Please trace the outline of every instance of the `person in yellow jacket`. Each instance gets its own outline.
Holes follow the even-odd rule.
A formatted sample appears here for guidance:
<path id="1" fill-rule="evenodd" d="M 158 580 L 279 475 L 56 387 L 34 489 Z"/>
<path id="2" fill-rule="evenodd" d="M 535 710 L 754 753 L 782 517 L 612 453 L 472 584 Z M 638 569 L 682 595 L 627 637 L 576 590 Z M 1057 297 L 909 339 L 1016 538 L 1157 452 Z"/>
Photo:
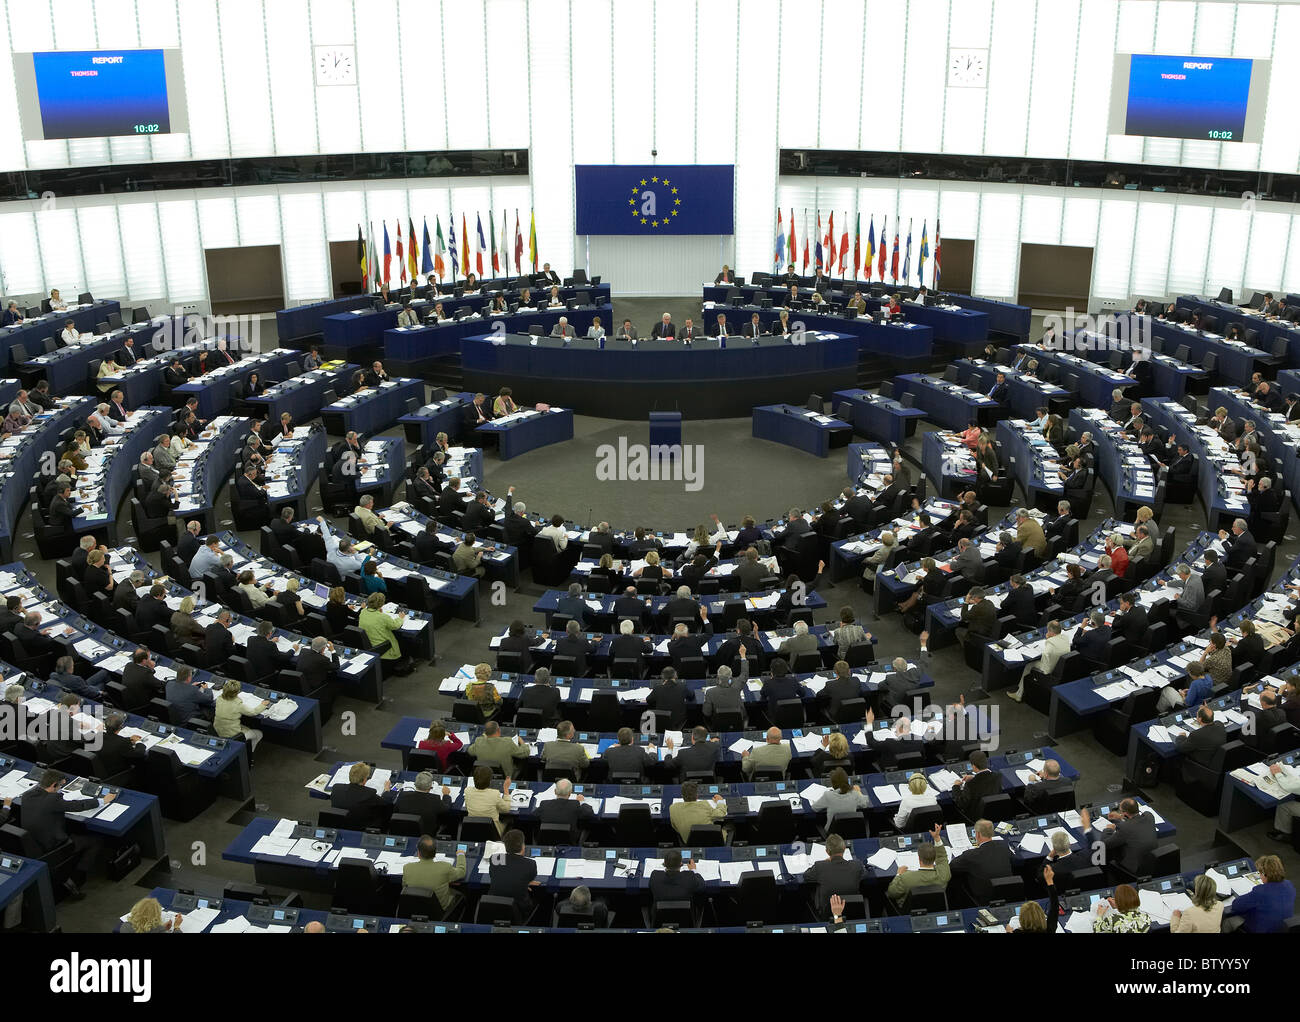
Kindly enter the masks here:
<path id="1" fill-rule="evenodd" d="M 726 816 L 726 802 L 720 794 L 715 794 L 711 802 L 703 802 L 698 799 L 698 781 L 687 781 L 682 784 L 681 792 L 683 801 L 672 805 L 669 810 L 670 822 L 684 844 L 689 844 L 689 834 L 692 826 L 713 824 Z"/>

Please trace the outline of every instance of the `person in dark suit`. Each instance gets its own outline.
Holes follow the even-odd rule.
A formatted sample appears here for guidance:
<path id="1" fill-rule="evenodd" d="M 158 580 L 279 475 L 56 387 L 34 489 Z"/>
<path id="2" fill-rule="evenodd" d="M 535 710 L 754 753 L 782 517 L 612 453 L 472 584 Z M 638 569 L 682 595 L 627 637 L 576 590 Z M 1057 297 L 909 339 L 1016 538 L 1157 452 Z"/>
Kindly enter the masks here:
<path id="1" fill-rule="evenodd" d="M 1037 773 L 1039 780 L 1026 786 L 1022 799 L 1024 806 L 1031 813 L 1045 812 L 1052 796 L 1059 792 L 1073 790 L 1073 782 L 1061 776 L 1059 761 L 1053 760 L 1045 760 L 1042 770 Z"/>
<path id="2" fill-rule="evenodd" d="M 562 620 L 566 619 L 576 621 L 580 627 L 585 627 L 589 610 L 583 598 L 583 589 L 581 583 L 571 583 L 568 588 L 566 595 L 557 598 L 557 605 L 554 617 Z"/>
<path id="3" fill-rule="evenodd" d="M 422 834 L 436 835 L 443 815 L 451 809 L 450 787 L 443 785 L 439 791 L 434 791 L 434 775 L 428 771 L 422 771 L 414 779 L 414 791 L 403 791 L 397 794 L 393 807 L 393 814 L 415 815 L 419 817 Z"/>
<path id="4" fill-rule="evenodd" d="M 515 906 L 515 922 L 526 924 L 533 910 L 530 888 L 538 885 L 536 861 L 524 854 L 524 833 L 517 829 L 510 829 L 502 837 L 506 855 L 493 858 L 489 871 L 490 885 L 487 892 L 489 896 L 513 899 Z"/>
<path id="5" fill-rule="evenodd" d="M 545 668 L 538 668 L 535 673 L 533 683 L 525 687 L 519 698 L 519 708 L 540 710 L 542 714 L 542 726 L 554 726 L 560 719 L 559 709 L 561 701 L 561 694 L 552 681 L 551 672 Z"/>
<path id="6" fill-rule="evenodd" d="M 1226 729 L 1223 723 L 1215 719 L 1214 710 L 1207 704 L 1203 703 L 1197 710 L 1196 717 L 1197 727 L 1184 737 L 1175 737 L 1174 743 L 1176 751 L 1184 757 L 1183 776 L 1185 782 L 1192 783 L 1196 773 L 1187 770 L 1187 763 L 1193 763 L 1204 767 L 1208 767 L 1219 749 L 1226 743 L 1227 738 Z"/>
<path id="7" fill-rule="evenodd" d="M 554 792 L 555 797 L 541 802 L 537 809 L 539 824 L 556 824 L 569 827 L 571 835 L 576 839 L 582 828 L 595 820 L 594 811 L 590 805 L 585 804 L 584 795 L 573 793 L 573 782 L 567 778 L 560 778 L 555 781 Z"/>
<path id="8" fill-rule="evenodd" d="M 663 863 L 664 869 L 651 873 L 649 883 L 652 899 L 655 904 L 662 902 L 692 902 L 694 898 L 704 887 L 704 881 L 697 873 L 694 858 L 690 861 L 687 868 L 683 869 L 683 856 L 679 849 L 670 849 L 664 853 Z"/>
<path id="9" fill-rule="evenodd" d="M 999 372 L 995 375 L 995 380 L 987 396 L 991 399 L 1000 403 L 1005 402 L 1009 393 L 1009 386 L 1007 382 L 1005 373 Z"/>
<path id="10" fill-rule="evenodd" d="M 518 547 L 522 546 L 526 547 L 531 543 L 537 532 L 537 528 L 524 515 L 527 506 L 522 502 L 516 502 L 512 507 L 508 506 L 503 521 L 503 527 L 505 542 L 509 545 Z"/>
<path id="11" fill-rule="evenodd" d="M 862 698 L 862 685 L 858 678 L 853 675 L 851 667 L 845 660 L 838 660 L 833 667 L 834 675 L 823 688 L 819 697 L 830 719 L 836 719 L 844 703 Z"/>
<path id="12" fill-rule="evenodd" d="M 1119 611 L 1112 617 L 1111 632 L 1123 637 L 1130 642 L 1137 643 L 1142 639 L 1148 626 L 1148 617 L 1145 608 L 1138 604 L 1136 595 L 1131 592 L 1120 595 L 1119 601 Z"/>
<path id="13" fill-rule="evenodd" d="M 147 759 L 147 749 L 138 735 L 128 738 L 118 734 L 128 721 L 126 714 L 117 712 L 107 714 L 104 721 L 105 727 L 101 737 L 102 745 L 94 757 L 106 776 L 112 776 L 130 769 Z"/>
<path id="14" fill-rule="evenodd" d="M 430 518 L 421 532 L 417 533 L 412 541 L 417 560 L 422 564 L 432 565 L 437 554 L 443 550 L 443 545 L 438 535 L 439 524 L 436 519 Z"/>
<path id="15" fill-rule="evenodd" d="M 418 506 L 421 501 L 427 500 L 436 502 L 439 492 L 439 487 L 435 482 L 430 470 L 427 466 L 421 466 L 417 471 L 415 476 L 408 485 L 408 498 Z"/>
<path id="16" fill-rule="evenodd" d="M 1101 610 L 1095 610 L 1090 613 L 1088 619 L 1082 624 L 1072 640 L 1071 648 L 1079 652 L 1084 658 L 1097 664 L 1107 664 L 1109 660 L 1109 643 L 1112 633 L 1111 627 L 1105 624 L 1105 615 Z"/>
<path id="17" fill-rule="evenodd" d="M 652 688 L 647 698 L 647 706 L 652 710 L 667 714 L 666 730 L 679 730 L 685 722 L 687 713 L 687 706 L 695 702 L 694 692 L 679 680 L 677 671 L 671 667 L 666 667 L 662 670 L 660 682 Z"/>
<path id="18" fill-rule="evenodd" d="M 281 669 L 293 669 L 296 654 L 300 651 L 296 644 L 291 652 L 281 650 L 273 637 L 275 627 L 272 621 L 265 619 L 258 621 L 257 634 L 249 637 L 246 643 L 246 657 L 255 678 L 266 679 Z"/>
<path id="19" fill-rule="evenodd" d="M 315 636 L 312 641 L 310 647 L 301 649 L 297 657 L 296 668 L 302 676 L 304 691 L 309 694 L 324 686 L 336 683 L 339 660 L 332 643 L 323 636 Z"/>
<path id="20" fill-rule="evenodd" d="M 710 740 L 707 729 L 699 725 L 691 731 L 688 743 L 675 750 L 674 761 L 679 782 L 690 773 L 713 773 L 722 750 L 719 739 Z"/>
<path id="21" fill-rule="evenodd" d="M 607 748 L 601 757 L 605 761 L 609 774 L 636 776 L 643 781 L 647 767 L 658 761 L 654 744 L 643 747 L 633 745 L 634 734 L 631 728 L 623 727 L 617 733 L 618 744 Z"/>
<path id="22" fill-rule="evenodd" d="M 331 806 L 348 812 L 348 828 L 360 830 L 383 825 L 386 810 L 396 799 L 390 779 L 384 781 L 382 795 L 367 784 L 371 773 L 371 767 L 363 762 L 352 763 L 346 783 L 334 785 L 331 791 Z"/>
<path id="23" fill-rule="evenodd" d="M 151 588 L 146 597 L 142 598 L 135 612 L 136 624 L 141 632 L 150 632 L 155 624 L 159 624 L 169 628 L 172 611 L 166 602 L 168 594 L 166 587 L 156 582 Z"/>
<path id="24" fill-rule="evenodd" d="M 533 658 L 531 651 L 531 647 L 537 640 L 535 635 L 525 625 L 523 621 L 516 619 L 510 623 L 507 635 L 501 638 L 497 650 L 520 654 L 520 673 L 528 674 L 532 670 Z M 556 701 L 558 704 L 558 692 Z"/>
<path id="25" fill-rule="evenodd" d="M 964 600 L 961 613 L 962 626 L 957 629 L 958 637 L 963 646 L 969 641 L 989 641 L 997 635 L 997 609 L 986 597 L 985 591 L 980 585 L 969 590 Z"/>
<path id="26" fill-rule="evenodd" d="M 460 482 L 459 478 L 450 478 L 440 493 L 437 508 L 437 517 L 444 520 L 454 520 L 454 516 L 461 513 L 466 509 L 465 496 L 459 490 Z"/>
<path id="27" fill-rule="evenodd" d="M 803 516 L 802 511 L 797 508 L 791 508 L 787 515 L 787 521 L 781 542 L 782 547 L 792 552 L 797 549 L 799 537 L 812 531 L 812 527 Z"/>
<path id="28" fill-rule="evenodd" d="M 1239 518 L 1233 521 L 1231 532 L 1220 530 L 1219 536 L 1226 548 L 1224 562 L 1225 568 L 1240 571 L 1249 559 L 1257 553 L 1257 542 L 1248 530 L 1248 523 L 1243 519 Z"/>
<path id="29" fill-rule="evenodd" d="M 1246 711 L 1252 726 L 1243 730 L 1243 739 L 1249 746 L 1267 751 L 1269 738 L 1272 729 L 1287 721 L 1285 712 L 1278 704 L 1278 698 L 1275 692 L 1266 688 L 1259 696 L 1260 708 Z"/>
<path id="30" fill-rule="evenodd" d="M 132 652 L 131 663 L 127 664 L 122 673 L 122 682 L 125 692 L 124 696 L 125 708 L 132 710 L 146 706 L 151 699 L 162 694 L 163 687 L 155 673 L 157 665 L 147 648 L 141 647 Z"/>
<path id="31" fill-rule="evenodd" d="M 22 605 L 22 598 L 17 595 L 6 597 L 5 607 L 0 610 L 0 633 L 11 632 L 23 620 Z"/>
<path id="32" fill-rule="evenodd" d="M 951 871 L 954 878 L 961 878 L 966 884 L 971 896 L 977 904 L 988 901 L 992 892 L 991 881 L 1016 875 L 1012 854 L 1007 841 L 993 840 L 994 830 L 991 821 L 981 819 L 974 823 L 975 847 L 968 850 L 952 862 Z"/>
<path id="33" fill-rule="evenodd" d="M 1218 553 L 1212 550 L 1205 550 L 1204 555 L 1205 566 L 1201 573 L 1201 578 L 1203 590 L 1207 595 L 1213 592 L 1223 592 L 1227 584 L 1227 570 L 1221 562 Z"/>
<path id="34" fill-rule="evenodd" d="M 495 513 L 489 503 L 489 497 L 486 491 L 479 490 L 476 494 L 474 500 L 466 506 L 461 524 L 461 528 L 467 531 L 481 532 L 494 523 L 495 519 Z"/>
<path id="35" fill-rule="evenodd" d="M 230 632 L 230 626 L 233 616 L 227 608 L 218 613 L 216 620 L 205 628 L 205 649 L 213 665 L 223 664 L 234 652 L 234 639 Z"/>
<path id="36" fill-rule="evenodd" d="M 265 507 L 269 505 L 269 498 L 264 486 L 259 486 L 256 480 L 257 476 L 257 469 L 250 464 L 242 474 L 236 477 L 236 495 L 240 502 L 244 504 Z"/>
<path id="37" fill-rule="evenodd" d="M 595 646 L 583 636 L 581 625 L 576 621 L 570 620 L 566 626 L 565 635 L 555 642 L 554 657 L 572 657 L 574 661 L 574 677 L 582 677 L 586 675 L 587 667 L 587 658 L 595 652 Z"/>
<path id="38" fill-rule="evenodd" d="M 1063 829 L 1052 832 L 1050 850 L 1044 863 L 1053 869 L 1055 883 L 1063 887 L 1070 887 L 1070 877 L 1081 871 L 1094 868 L 1091 847 L 1085 843 L 1077 850 L 1071 852 L 1070 835 Z"/>
<path id="39" fill-rule="evenodd" d="M 106 794 L 99 798 L 65 798 L 61 790 L 63 776 L 56 770 L 46 770 L 41 776 L 38 787 L 30 790 L 22 797 L 21 806 L 22 827 L 27 833 L 38 855 L 45 857 L 71 840 L 75 854 L 75 862 L 72 873 L 64 885 L 70 896 L 77 900 L 83 896 L 80 887 L 87 879 L 100 846 L 99 840 L 84 834 L 69 834 L 66 824 L 66 814 L 86 811 L 106 804 L 117 798 L 115 793 Z"/>
<path id="40" fill-rule="evenodd" d="M 111 594 L 114 584 L 108 565 L 107 559 L 103 551 L 97 549 L 89 552 L 86 567 L 82 577 L 82 584 L 88 596 L 101 592 Z"/>
<path id="41" fill-rule="evenodd" d="M 762 684 L 762 696 L 766 702 L 769 721 L 774 717 L 778 703 L 784 701 L 802 699 L 805 690 L 797 678 L 790 674 L 788 662 L 784 659 L 777 656 L 769 665 L 770 675 Z"/>
<path id="42" fill-rule="evenodd" d="M 295 541 L 299 538 L 300 534 L 293 524 L 295 512 L 292 506 L 283 507 L 279 514 L 271 518 L 268 525 L 274 538 L 283 546 L 287 546 L 293 549 Z M 199 540 L 195 537 L 196 545 Z"/>
<path id="43" fill-rule="evenodd" d="M 71 502 L 72 485 L 65 482 L 57 488 L 46 514 L 46 518 L 49 525 L 52 529 L 70 530 L 76 513 Z"/>
<path id="44" fill-rule="evenodd" d="M 676 336 L 676 328 L 672 321 L 669 313 L 665 312 L 652 329 L 650 335 L 652 339 L 674 339 Z"/>
<path id="45" fill-rule="evenodd" d="M 1027 627 L 1034 625 L 1038 619 L 1035 596 L 1032 587 L 1027 584 L 1024 575 L 1012 574 L 1009 580 L 1009 589 L 1004 598 L 1000 610 L 1002 616 L 1010 615 L 1014 617 L 1017 625 Z"/>
<path id="46" fill-rule="evenodd" d="M 954 785 L 952 791 L 953 801 L 960 812 L 970 820 L 978 811 L 981 799 L 987 795 L 996 794 L 1002 790 L 1001 775 L 989 769 L 987 752 L 978 749 L 971 753 L 970 760 L 973 772 L 962 776 Z"/>
<path id="47" fill-rule="evenodd" d="M 165 683 L 165 700 L 170 704 L 172 721 L 182 723 L 194 718 L 211 717 L 215 702 L 214 694 L 208 685 L 195 684 L 193 680 L 193 669 L 186 665 L 177 663 L 175 667 L 175 677 Z"/>
<path id="48" fill-rule="evenodd" d="M 1141 812 L 1138 803 L 1131 797 L 1121 801 L 1117 810 L 1107 814 L 1110 825 L 1102 839 L 1107 855 L 1106 863 L 1118 866 L 1131 874 L 1137 874 L 1146 856 L 1157 844 L 1156 822 L 1151 814 Z M 1082 831 L 1087 834 L 1092 824 L 1090 811 L 1084 808 L 1080 813 Z"/>
<path id="49" fill-rule="evenodd" d="M 610 655 L 611 660 L 626 660 L 635 661 L 640 665 L 643 656 L 650 652 L 650 636 L 635 633 L 639 623 L 634 619 L 620 614 L 619 633 L 611 640 Z M 636 676 L 640 674 L 639 669 Z"/>
<path id="50" fill-rule="evenodd" d="M 176 546 L 176 555 L 188 566 L 192 561 L 194 556 L 203 545 L 203 541 L 200 536 L 201 530 L 201 522 L 192 520 L 186 523 L 185 529 Z"/>
<path id="51" fill-rule="evenodd" d="M 36 611 L 30 611 L 25 616 L 24 621 L 14 627 L 14 634 L 29 655 L 40 656 L 61 648 L 59 644 L 45 632 L 40 629 L 41 615 Z"/>
<path id="52" fill-rule="evenodd" d="M 804 883 L 813 887 L 813 899 L 819 918 L 830 919 L 832 897 L 841 897 L 860 894 L 865 871 L 864 863 L 856 857 L 845 859 L 846 842 L 839 834 L 833 833 L 827 836 L 825 843 L 827 857 L 813 864 L 803 875 Z"/>
<path id="53" fill-rule="evenodd" d="M 683 622 L 677 622 L 668 643 L 668 652 L 674 665 L 679 668 L 684 660 L 703 657 L 703 647 L 713 632 L 712 622 L 707 619 L 707 611 L 701 606 L 700 612 L 704 625 L 704 631 L 694 634 L 690 633 Z"/>

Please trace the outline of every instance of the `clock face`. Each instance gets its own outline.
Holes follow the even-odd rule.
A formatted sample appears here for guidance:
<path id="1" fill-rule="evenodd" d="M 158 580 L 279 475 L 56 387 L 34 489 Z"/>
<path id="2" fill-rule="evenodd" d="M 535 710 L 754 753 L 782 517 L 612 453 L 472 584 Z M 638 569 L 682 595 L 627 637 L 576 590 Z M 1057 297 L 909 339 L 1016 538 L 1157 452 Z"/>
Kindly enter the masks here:
<path id="1" fill-rule="evenodd" d="M 355 49 L 354 45 L 322 45 L 315 47 L 315 77 L 317 86 L 334 85 L 355 85 L 357 80 L 356 70 Z"/>
<path id="2" fill-rule="evenodd" d="M 954 48 L 949 50 L 948 71 L 948 86 L 953 87 L 982 88 L 987 86 L 988 59 L 988 49 L 960 49 Z"/>

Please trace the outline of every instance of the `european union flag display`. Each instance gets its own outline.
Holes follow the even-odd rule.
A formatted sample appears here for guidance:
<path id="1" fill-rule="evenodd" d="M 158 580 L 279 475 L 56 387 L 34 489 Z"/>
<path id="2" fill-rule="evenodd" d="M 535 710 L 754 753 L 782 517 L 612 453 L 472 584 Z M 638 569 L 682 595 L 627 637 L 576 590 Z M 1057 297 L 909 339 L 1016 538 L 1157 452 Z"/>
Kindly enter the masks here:
<path id="1" fill-rule="evenodd" d="M 734 165 L 579 165 L 575 167 L 576 227 L 577 235 L 729 235 L 734 233 Z"/>

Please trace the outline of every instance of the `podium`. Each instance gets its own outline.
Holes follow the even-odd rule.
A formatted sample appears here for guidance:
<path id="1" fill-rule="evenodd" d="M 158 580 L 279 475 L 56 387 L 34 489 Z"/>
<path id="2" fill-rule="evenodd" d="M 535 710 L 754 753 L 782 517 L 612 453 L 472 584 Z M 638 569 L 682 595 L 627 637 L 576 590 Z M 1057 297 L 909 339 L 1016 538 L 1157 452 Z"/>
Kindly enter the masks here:
<path id="1" fill-rule="evenodd" d="M 682 417 L 681 412 L 649 412 L 649 443 L 652 448 L 663 446 L 680 448 L 682 441 Z"/>

